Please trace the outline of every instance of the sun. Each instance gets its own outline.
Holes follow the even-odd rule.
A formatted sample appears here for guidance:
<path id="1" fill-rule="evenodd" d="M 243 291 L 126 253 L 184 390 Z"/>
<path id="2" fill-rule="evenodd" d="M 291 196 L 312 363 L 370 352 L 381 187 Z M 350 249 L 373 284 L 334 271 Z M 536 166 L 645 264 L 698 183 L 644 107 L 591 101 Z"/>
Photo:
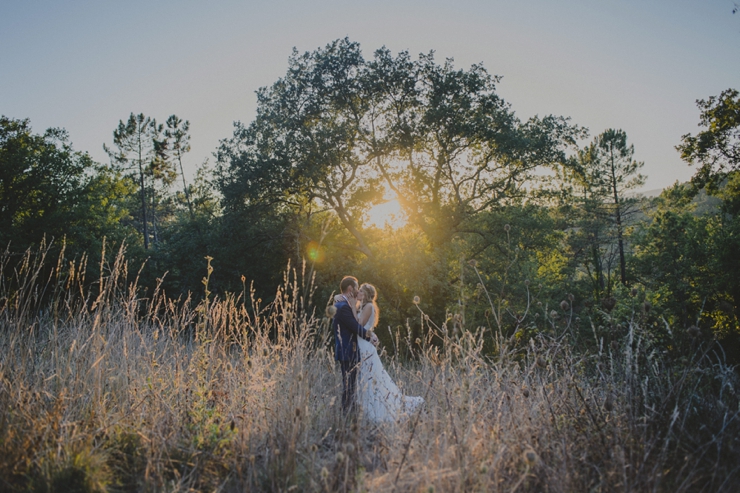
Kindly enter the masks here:
<path id="1" fill-rule="evenodd" d="M 407 224 L 407 218 L 401 207 L 401 206 L 395 195 L 386 194 L 383 202 L 374 206 L 367 211 L 367 221 L 368 225 L 383 229 L 387 227 L 394 229 L 398 229 Z"/>

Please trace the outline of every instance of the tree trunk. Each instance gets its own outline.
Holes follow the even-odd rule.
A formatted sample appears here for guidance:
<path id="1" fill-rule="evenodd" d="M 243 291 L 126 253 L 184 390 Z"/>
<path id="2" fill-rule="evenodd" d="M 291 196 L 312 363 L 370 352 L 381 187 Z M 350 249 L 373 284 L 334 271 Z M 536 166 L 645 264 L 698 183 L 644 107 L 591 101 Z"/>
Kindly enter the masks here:
<path id="1" fill-rule="evenodd" d="M 615 219 L 617 230 L 618 247 L 620 260 L 620 275 L 622 284 L 626 286 L 627 285 L 626 272 L 626 263 L 624 249 L 623 234 L 621 218 L 621 210 L 617 186 L 617 182 L 613 150 L 610 150 L 610 160 L 612 179 L 612 186 L 615 208 Z"/>
<path id="2" fill-rule="evenodd" d="M 190 198 L 189 193 L 184 175 L 184 173 L 180 151 L 178 150 L 177 156 L 180 169 L 181 173 L 181 176 L 183 184 L 183 189 L 188 207 L 190 215 L 191 221 L 194 221 L 194 213 Z"/>
<path id="3" fill-rule="evenodd" d="M 138 160 L 140 176 L 140 192 L 142 207 L 142 217 L 143 229 L 144 247 L 147 251 L 149 247 L 149 240 L 147 220 L 147 212 L 146 197 L 145 186 L 144 173 L 142 164 L 141 153 L 141 145 L 139 145 L 139 160 Z"/>

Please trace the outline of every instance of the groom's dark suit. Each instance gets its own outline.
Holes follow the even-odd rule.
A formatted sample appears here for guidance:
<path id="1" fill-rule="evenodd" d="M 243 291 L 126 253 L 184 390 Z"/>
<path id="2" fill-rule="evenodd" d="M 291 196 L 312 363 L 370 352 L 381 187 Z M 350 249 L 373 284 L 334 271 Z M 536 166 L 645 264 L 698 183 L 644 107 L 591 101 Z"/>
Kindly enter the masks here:
<path id="1" fill-rule="evenodd" d="M 334 317 L 332 326 L 335 337 L 335 359 L 341 363 L 343 382 L 342 409 L 346 412 L 353 406 L 355 397 L 357 376 L 359 370 L 360 356 L 357 340 L 358 336 L 369 341 L 370 332 L 363 327 L 356 319 L 348 302 L 344 300 L 336 304 L 336 313 Z"/>

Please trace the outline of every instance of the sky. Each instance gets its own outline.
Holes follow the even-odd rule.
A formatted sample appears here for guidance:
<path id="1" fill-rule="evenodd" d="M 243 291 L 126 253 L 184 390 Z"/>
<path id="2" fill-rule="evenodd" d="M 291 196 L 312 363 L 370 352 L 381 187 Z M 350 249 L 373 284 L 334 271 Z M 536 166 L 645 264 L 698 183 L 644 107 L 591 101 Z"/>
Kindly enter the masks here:
<path id="1" fill-rule="evenodd" d="M 535 115 L 563 115 L 596 135 L 608 128 L 624 129 L 648 178 L 643 190 L 652 190 L 690 179 L 694 170 L 681 160 L 675 148 L 683 134 L 698 132 L 699 112 L 695 103 L 731 87 L 740 89 L 740 13 L 732 15 L 733 0 L 520 0 L 392 1 L 318 0 L 224 1 L 168 0 L 150 1 L 0 0 L 0 114 L 13 118 L 29 118 L 36 133 L 53 126 L 66 128 L 75 149 L 89 152 L 96 161 L 109 162 L 102 145 L 111 144 L 113 129 L 132 112 L 146 114 L 162 122 L 172 113 L 191 122 L 192 150 L 186 157 L 186 175 L 211 156 L 221 139 L 231 137 L 234 121 L 252 122 L 256 109 L 256 89 L 270 85 L 285 74 L 291 50 L 312 51 L 344 36 L 360 44 L 366 59 L 379 47 L 416 54 L 435 51 L 438 62 L 451 57 L 460 69 L 479 62 L 491 73 L 503 77 L 497 90 L 522 120 Z"/>

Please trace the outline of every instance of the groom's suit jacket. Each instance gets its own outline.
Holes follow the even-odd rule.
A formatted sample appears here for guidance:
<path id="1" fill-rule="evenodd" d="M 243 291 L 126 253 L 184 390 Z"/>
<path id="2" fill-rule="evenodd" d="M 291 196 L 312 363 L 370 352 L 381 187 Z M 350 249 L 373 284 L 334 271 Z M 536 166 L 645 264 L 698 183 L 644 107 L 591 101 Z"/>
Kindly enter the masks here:
<path id="1" fill-rule="evenodd" d="M 358 336 L 367 340 L 370 332 L 362 326 L 356 319 L 352 312 L 352 309 L 346 301 L 341 301 L 335 305 L 337 310 L 332 325 L 335 338 L 335 359 L 339 361 L 360 361 L 360 356 L 357 341 Z"/>

